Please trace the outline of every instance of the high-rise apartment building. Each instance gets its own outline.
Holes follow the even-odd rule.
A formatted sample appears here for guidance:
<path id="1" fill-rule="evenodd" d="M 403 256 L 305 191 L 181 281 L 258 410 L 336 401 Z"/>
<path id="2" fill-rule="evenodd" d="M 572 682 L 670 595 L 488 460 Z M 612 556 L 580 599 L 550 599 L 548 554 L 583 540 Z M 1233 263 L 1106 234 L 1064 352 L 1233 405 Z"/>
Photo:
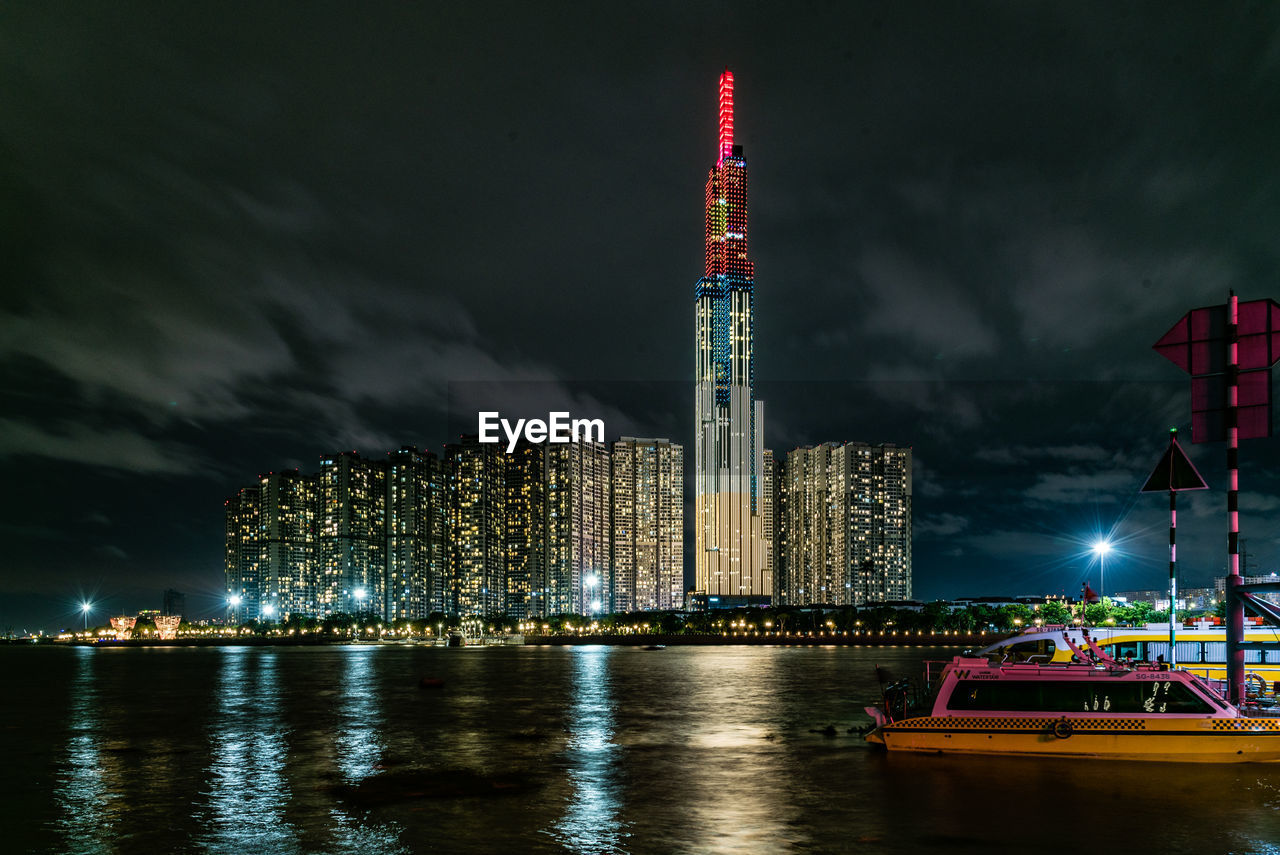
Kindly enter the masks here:
<path id="1" fill-rule="evenodd" d="M 229 618 L 238 622 L 260 618 L 261 594 L 261 552 L 260 489 L 256 486 L 243 488 L 225 501 L 225 571 Z"/>
<path id="2" fill-rule="evenodd" d="M 445 483 L 441 461 L 434 453 L 406 446 L 389 453 L 386 465 L 386 550 L 384 620 L 423 619 L 433 612 L 444 611 L 446 527 Z"/>
<path id="3" fill-rule="evenodd" d="M 719 82 L 719 133 L 717 159 L 708 176 L 705 195 L 705 270 L 695 289 L 695 479 L 694 491 L 695 587 L 725 603 L 739 597 L 770 598 L 773 592 L 762 519 L 763 445 L 763 402 L 756 401 L 754 389 L 754 269 L 748 253 L 748 175 L 742 147 L 734 144 L 734 78 L 726 68 Z"/>
<path id="4" fill-rule="evenodd" d="M 318 531 L 317 594 L 319 613 L 383 614 L 386 601 L 386 463 L 364 459 L 354 451 L 323 457 L 317 477 Z"/>
<path id="5" fill-rule="evenodd" d="M 546 447 L 546 584 L 547 614 L 571 613 L 588 615 L 610 611 L 613 586 L 611 536 L 611 488 L 609 447 L 603 443 L 586 441 Z"/>
<path id="6" fill-rule="evenodd" d="M 777 456 L 769 449 L 764 450 L 764 495 L 767 502 L 766 512 L 763 516 L 763 528 L 768 549 L 766 554 L 767 566 L 773 580 L 773 603 L 783 605 L 789 603 L 786 590 L 788 548 L 787 501 L 787 460 L 785 455 Z"/>
<path id="7" fill-rule="evenodd" d="M 544 616 L 546 600 L 546 513 L 545 458 L 543 445 L 522 440 L 505 458 L 505 512 L 506 612 L 514 620 Z"/>
<path id="8" fill-rule="evenodd" d="M 612 475 L 612 612 L 682 608 L 683 604 L 684 537 L 683 532 L 683 447 L 666 439 L 643 439 L 624 437 L 614 443 L 611 457 Z"/>
<path id="9" fill-rule="evenodd" d="M 787 500 L 786 515 L 787 537 L 785 600 L 790 605 L 838 602 L 835 587 L 836 570 L 832 565 L 828 528 L 832 521 L 829 504 L 828 476 L 831 450 L 837 446 L 833 443 L 793 449 L 786 458 Z"/>
<path id="10" fill-rule="evenodd" d="M 792 450 L 786 461 L 785 516 L 786 522 L 783 597 L 788 604 L 860 605 L 865 603 L 910 599 L 912 592 L 911 545 L 911 449 L 888 444 L 873 446 L 864 443 L 826 444 Z"/>
<path id="11" fill-rule="evenodd" d="M 491 443 L 481 444 L 476 436 L 465 436 L 460 443 L 446 446 L 445 457 L 448 469 L 448 568 L 450 599 L 447 610 L 468 617 L 487 617 L 502 614 L 506 611 L 506 476 L 505 453 L 500 445 Z"/>
<path id="12" fill-rule="evenodd" d="M 318 606 L 316 562 L 317 554 L 317 487 L 315 478 L 293 470 L 262 475 L 259 480 L 261 543 L 261 573 L 263 602 L 272 604 L 272 617 L 282 618 L 292 614 L 315 615 Z"/>

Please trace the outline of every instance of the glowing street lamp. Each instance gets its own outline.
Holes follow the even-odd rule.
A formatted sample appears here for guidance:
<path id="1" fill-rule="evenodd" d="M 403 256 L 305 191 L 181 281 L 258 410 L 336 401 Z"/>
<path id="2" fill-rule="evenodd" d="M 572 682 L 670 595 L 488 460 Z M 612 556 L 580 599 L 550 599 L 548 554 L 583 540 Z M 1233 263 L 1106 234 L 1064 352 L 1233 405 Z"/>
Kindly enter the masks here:
<path id="1" fill-rule="evenodd" d="M 1105 557 L 1112 549 L 1112 543 L 1107 539 L 1098 539 L 1092 546 L 1092 551 L 1098 556 L 1100 567 L 1100 579 L 1099 598 L 1105 593 Z"/>
<path id="2" fill-rule="evenodd" d="M 87 617 L 92 608 L 92 604 L 86 601 L 81 604 L 81 608 L 84 619 L 84 628 L 87 632 Z"/>
<path id="3" fill-rule="evenodd" d="M 276 610 L 273 604 L 267 603 L 269 604 L 264 605 L 262 611 L 264 615 L 269 618 L 274 615 Z"/>

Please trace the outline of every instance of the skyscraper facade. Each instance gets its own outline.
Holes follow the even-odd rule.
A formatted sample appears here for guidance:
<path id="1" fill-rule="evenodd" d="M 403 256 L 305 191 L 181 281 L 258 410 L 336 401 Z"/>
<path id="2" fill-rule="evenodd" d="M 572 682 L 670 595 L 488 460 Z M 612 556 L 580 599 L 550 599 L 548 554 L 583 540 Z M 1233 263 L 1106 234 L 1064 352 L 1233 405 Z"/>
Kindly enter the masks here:
<path id="1" fill-rule="evenodd" d="M 467 617 L 486 617 L 502 614 L 506 608 L 506 472 L 504 451 L 499 444 L 479 443 L 477 436 L 467 436 L 459 443 L 446 446 L 448 505 L 448 571 L 451 594 L 447 611 Z"/>
<path id="2" fill-rule="evenodd" d="M 443 611 L 445 575 L 446 518 L 444 481 L 440 459 L 434 453 L 407 446 L 389 453 L 386 465 L 386 594 L 382 616 L 388 620 L 426 618 L 432 611 Z"/>
<path id="3" fill-rule="evenodd" d="M 340 613 L 384 613 L 386 599 L 386 466 L 383 462 L 364 459 L 354 451 L 323 457 L 317 477 L 318 505 L 318 610 L 321 614 Z"/>
<path id="4" fill-rule="evenodd" d="M 623 437 L 613 444 L 612 459 L 612 600 L 610 610 L 615 612 L 674 609 L 683 607 L 683 519 L 683 447 L 666 439 L 643 439 Z"/>
<path id="5" fill-rule="evenodd" d="M 611 537 L 611 477 L 609 447 L 603 443 L 585 441 L 546 447 L 546 524 L 547 528 L 546 579 L 548 614 L 590 614 L 608 612 L 613 585 Z"/>
<path id="6" fill-rule="evenodd" d="M 272 604 L 274 616 L 283 617 L 291 614 L 314 615 L 318 609 L 316 562 L 317 554 L 317 486 L 315 478 L 293 470 L 262 475 L 259 480 L 261 539 L 261 573 L 263 602 Z"/>
<path id="7" fill-rule="evenodd" d="M 717 161 L 708 174 L 705 197 L 705 270 L 695 289 L 695 479 L 694 491 L 695 585 L 699 591 L 722 598 L 771 596 L 773 591 L 761 514 L 763 462 L 763 403 L 754 398 L 754 268 L 748 252 L 748 174 L 741 146 L 734 145 L 734 78 L 726 68 L 719 82 L 719 128 Z"/>
<path id="8" fill-rule="evenodd" d="M 911 449 L 888 444 L 876 446 L 856 442 L 843 444 L 831 443 L 792 450 L 786 461 L 785 585 L 780 586 L 783 600 L 790 604 L 856 605 L 912 598 L 911 533 Z"/>
<path id="9" fill-rule="evenodd" d="M 545 615 L 546 593 L 546 503 L 544 446 L 523 440 L 505 458 L 505 486 L 506 614 L 515 621 Z"/>
<path id="10" fill-rule="evenodd" d="M 237 622 L 259 618 L 261 601 L 261 552 L 260 489 L 256 486 L 243 488 L 225 501 L 225 574 L 230 618 Z"/>

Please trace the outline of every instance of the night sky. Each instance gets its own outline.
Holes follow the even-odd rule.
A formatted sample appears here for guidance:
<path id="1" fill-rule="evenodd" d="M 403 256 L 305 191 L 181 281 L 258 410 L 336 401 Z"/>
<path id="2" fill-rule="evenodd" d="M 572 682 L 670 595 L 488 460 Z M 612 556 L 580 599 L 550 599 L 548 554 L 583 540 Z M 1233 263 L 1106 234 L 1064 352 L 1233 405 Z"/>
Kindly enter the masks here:
<path id="1" fill-rule="evenodd" d="M 750 168 L 758 393 L 766 402 L 766 448 L 848 439 L 915 447 L 915 596 L 1072 593 L 1099 573 L 1084 554 L 1096 531 L 1116 530 L 1125 553 L 1107 559 L 1107 591 L 1165 584 L 1167 500 L 1137 493 L 1176 425 L 1213 490 L 1186 498 L 1179 533 L 1184 585 L 1209 584 L 1225 563 L 1224 447 L 1189 443 L 1189 382 L 1150 346 L 1190 307 L 1279 296 L 1280 6 L 1268 3 L 840 3 L 822 4 L 202 4 L 4 4 L 0 17 L 0 451 L 3 471 L 0 631 L 70 626 L 82 596 L 102 604 L 97 617 L 158 607 L 164 587 L 185 590 L 191 617 L 221 614 L 223 499 L 262 472 L 297 467 L 313 473 L 321 454 L 353 448 L 375 458 L 405 443 L 434 448 L 475 424 L 476 403 L 605 418 L 608 435 L 668 436 L 692 451 L 693 287 L 702 270 L 702 190 L 715 154 L 716 79 L 726 65 L 737 77 L 737 129 Z M 1251 570 L 1280 569 L 1280 442 L 1255 439 L 1242 445 L 1242 529 Z"/>

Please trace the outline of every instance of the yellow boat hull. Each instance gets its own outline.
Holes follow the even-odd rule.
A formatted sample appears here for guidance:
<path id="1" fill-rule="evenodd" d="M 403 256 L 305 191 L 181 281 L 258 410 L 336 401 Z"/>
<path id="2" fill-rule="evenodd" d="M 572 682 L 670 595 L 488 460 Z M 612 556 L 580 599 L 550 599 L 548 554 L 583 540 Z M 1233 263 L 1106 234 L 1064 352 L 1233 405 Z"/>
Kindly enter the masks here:
<path id="1" fill-rule="evenodd" d="M 1062 717 L 1010 718 L 991 716 L 967 717 L 920 717 L 887 724 L 868 735 L 868 741 L 884 745 L 888 750 L 939 753 L 1103 758 L 1148 761 L 1216 763 L 1280 762 L 1280 719 L 1242 718 L 1158 718 L 1124 717 L 1104 718 Z"/>

